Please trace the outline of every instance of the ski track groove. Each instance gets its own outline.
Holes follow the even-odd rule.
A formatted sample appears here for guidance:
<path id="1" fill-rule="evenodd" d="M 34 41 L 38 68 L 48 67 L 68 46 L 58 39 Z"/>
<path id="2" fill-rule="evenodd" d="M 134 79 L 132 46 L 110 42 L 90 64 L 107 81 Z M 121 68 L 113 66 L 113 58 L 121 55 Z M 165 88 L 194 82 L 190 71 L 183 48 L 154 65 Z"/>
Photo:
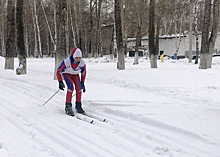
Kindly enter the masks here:
<path id="1" fill-rule="evenodd" d="M 178 87 L 169 87 L 171 88 L 166 87 L 160 88 L 162 87 L 149 87 L 141 86 L 137 84 L 129 84 L 121 80 L 115 79 L 117 78 L 112 78 L 104 80 L 102 77 L 102 79 L 91 77 L 90 77 L 86 79 L 96 82 L 110 84 L 114 86 L 126 88 L 134 90 L 141 91 L 145 93 L 148 93 L 156 95 L 160 95 L 164 97 L 168 97 L 174 99 L 174 100 L 178 100 L 183 99 L 188 101 L 186 102 L 193 105 L 195 104 L 191 103 L 197 101 L 198 98 L 195 99 L 191 98 L 187 95 L 186 94 L 190 94 L 188 93 L 184 93 L 185 95 L 181 94 L 182 95 L 176 94 L 175 95 L 176 91 L 180 91 Z M 209 100 L 209 104 L 213 106 L 216 106 L 212 104 L 218 104 L 218 102 L 210 102 Z M 207 104 L 206 100 L 202 100 L 202 97 L 200 97 L 200 101 L 204 101 Z"/>
<path id="2" fill-rule="evenodd" d="M 97 151 L 95 151 L 87 146 L 88 145 L 82 144 L 86 142 L 81 142 L 82 138 L 77 136 L 75 133 L 74 137 L 70 137 L 70 132 L 64 131 L 66 132 L 62 132 L 58 130 L 64 130 L 59 128 L 57 129 L 53 123 L 48 123 L 44 122 L 40 119 L 35 117 L 34 115 L 34 119 L 40 122 L 41 125 L 43 125 L 43 128 L 48 128 L 49 130 L 53 130 L 53 134 L 55 131 L 57 135 L 61 135 L 62 137 L 62 139 L 66 139 L 72 142 L 73 142 L 74 146 L 75 144 L 77 148 L 78 146 L 77 147 L 78 143 L 81 147 L 82 149 L 83 147 L 86 151 L 91 152 L 92 152 L 92 154 L 97 156 L 98 154 L 101 157 L 102 155 Z M 76 119 L 74 120 L 79 121 L 74 117 L 70 117 L 72 121 L 73 123 L 74 121 L 72 120 Z M 88 142 L 90 144 L 92 143 L 89 141 L 85 141 Z M 74 139 L 78 139 L 79 140 L 74 140 Z M 71 134 L 72 135 L 73 135 L 72 131 Z M 70 124 L 72 125 L 75 123 Z M 27 113 L 26 115 L 28 115 Z M 98 148 L 97 146 L 96 148 Z M 32 116 L 33 118 L 33 115 Z"/>
<path id="3" fill-rule="evenodd" d="M 152 131 L 155 132 L 155 133 L 160 135 L 160 138 L 162 134 L 163 137 L 166 137 L 166 140 L 170 140 L 171 144 L 173 141 L 175 146 L 177 142 L 178 143 L 182 143 L 181 146 L 186 148 L 186 150 L 182 150 L 186 153 L 193 154 L 195 155 L 196 154 L 191 152 L 188 152 L 189 149 L 192 149 L 192 150 L 194 153 L 194 150 L 195 149 L 199 151 L 199 152 L 203 151 L 202 152 L 207 154 L 208 155 L 213 154 L 209 152 L 206 152 L 206 151 L 202 149 L 197 147 L 198 146 L 193 146 L 190 144 L 183 141 L 178 140 L 178 135 L 175 139 L 173 136 L 174 136 L 172 133 L 172 137 L 167 135 L 168 134 L 164 135 L 160 132 L 157 132 L 155 126 L 149 125 L 152 129 L 153 126 L 155 128 L 154 130 L 150 130 L 146 127 L 147 128 L 143 128 L 143 130 L 149 130 L 150 133 L 152 134 Z M 118 124 L 120 120 L 116 119 L 115 120 L 115 115 L 113 116 L 111 116 L 110 120 L 112 120 L 116 122 L 114 123 L 113 124 L 113 125 Z M 123 118 L 124 120 L 122 121 L 126 121 L 125 117 L 117 115 L 117 117 Z M 137 127 L 135 128 L 139 128 L 141 126 L 137 126 L 135 123 L 131 124 Z M 129 118 L 129 120 L 135 121 L 137 121 L 131 118 Z M 166 130 L 162 126 L 160 129 Z M 189 138 L 188 141 L 189 139 L 192 143 L 193 141 L 193 140 Z M 132 131 L 132 125 L 129 129 L 129 130 L 131 129 Z M 101 114 L 102 116 L 106 116 L 106 113 L 105 115 Z M 164 143 L 167 145 L 167 142 Z M 143 124 L 147 125 L 145 123 Z M 142 123 L 141 121 L 140 123 Z M 127 129 L 126 131 L 128 131 Z M 193 149 L 192 148 L 194 148 L 194 149 Z"/>
<path id="4" fill-rule="evenodd" d="M 139 116 L 134 114 L 128 113 L 121 111 L 109 109 L 105 109 L 105 112 L 116 116 L 119 117 L 128 118 L 134 121 L 140 122 L 150 126 L 162 128 L 162 129 L 171 131 L 175 133 L 181 134 L 188 137 L 205 142 L 209 142 L 209 141 L 194 133 L 180 128 L 174 127 L 171 125 L 160 122 L 156 120 L 154 120 L 144 116 Z"/>
<path id="5" fill-rule="evenodd" d="M 70 146 L 69 145 L 65 145 L 65 144 L 61 142 L 63 141 L 58 140 L 53 136 L 49 134 L 48 133 L 37 126 L 35 126 L 35 129 L 46 137 L 48 138 L 48 137 L 53 141 L 54 141 L 59 144 L 65 148 L 69 149 Z M 118 147 L 122 146 L 121 145 L 121 141 L 120 140 L 118 141 L 117 142 L 118 145 L 116 146 L 116 143 L 112 143 L 112 142 L 111 140 L 110 143 L 115 147 L 116 147 L 116 149 L 119 149 Z M 8 111 L 9 112 L 14 115 L 15 115 L 17 114 L 13 111 L 12 111 L 4 105 L 4 106 Z M 25 118 L 21 116 L 20 117 L 26 122 L 28 122 L 27 118 Z M 137 152 L 131 149 L 129 151 L 133 153 L 138 154 Z M 117 138 L 118 137 L 114 134 L 111 135 L 116 136 L 116 140 Z M 120 150 L 121 149 L 120 151 L 124 151 L 121 147 Z M 124 140 L 129 141 L 129 140 L 124 138 Z M 127 154 L 127 156 L 130 156 L 130 154 Z M 139 156 L 143 155 L 141 154 L 137 155 Z M 6 102 L 7 102 L 7 100 L 3 100 Z M 96 130 L 95 128 L 94 132 Z M 109 138 L 111 139 L 111 137 Z M 123 138 L 122 136 L 121 138 Z M 123 152 L 125 153 L 127 152 Z M 84 154 L 83 156 L 85 156 Z"/>
<path id="6" fill-rule="evenodd" d="M 95 133 L 98 129 L 101 130 L 99 129 L 105 130 L 104 135 L 102 132 L 103 136 L 105 136 L 107 139 L 107 135 L 110 136 L 108 140 L 108 142 L 112 143 L 112 145 L 114 145 L 118 147 L 118 148 L 121 147 L 122 143 L 124 145 L 126 145 L 127 149 L 127 151 L 129 151 L 133 153 L 134 154 L 138 154 L 138 156 L 136 157 L 139 157 L 143 155 L 143 153 L 139 153 L 140 150 L 140 152 L 144 152 L 144 154 L 149 153 L 147 152 L 146 151 L 146 147 L 144 148 L 136 143 L 135 143 L 132 141 L 126 138 L 124 138 L 124 137 L 113 132 L 109 132 L 109 128 L 106 128 L 106 125 L 108 123 L 104 124 L 102 123 L 104 122 L 100 122 L 97 120 L 96 119 L 93 126 L 95 127 L 94 131 Z M 134 150 L 130 148 L 130 144 L 131 145 L 135 146 L 136 150 L 134 152 Z M 152 149 L 148 148 L 152 154 L 153 150 Z M 103 124 L 101 127 L 97 124 Z M 123 153 L 124 149 L 123 151 L 122 147 L 120 151 L 122 151 Z M 98 134 L 96 133 L 98 135 L 102 134 L 99 132 Z M 113 137 L 114 141 L 111 140 Z M 130 156 L 129 154 L 126 156 Z M 124 141 L 126 142 L 121 142 Z M 156 155 L 158 154 L 153 154 Z M 105 127 L 103 127 L 104 125 Z M 121 139 L 118 139 L 119 138 Z"/>
<path id="7" fill-rule="evenodd" d="M 86 142 L 91 144 L 96 147 L 100 149 L 101 150 L 98 150 L 103 152 L 103 151 L 107 152 L 108 156 L 108 157 L 112 156 L 110 157 L 116 157 L 117 155 L 118 154 L 113 154 L 112 152 L 108 150 L 104 147 L 101 145 L 99 145 L 94 142 L 91 141 L 93 140 L 89 140 L 81 136 L 80 135 L 80 139 L 86 141 Z M 73 132 L 72 132 L 71 131 L 73 131 L 67 128 L 64 128 L 64 127 L 56 123 L 56 125 L 60 127 L 63 131 L 73 134 L 74 136 L 78 136 Z"/>
<path id="8" fill-rule="evenodd" d="M 77 152 L 77 156 L 81 156 L 86 157 L 88 156 L 71 147 L 71 145 L 67 144 L 61 140 L 56 138 L 56 137 L 48 133 L 48 132 L 43 129 L 42 129 L 36 125 L 34 126 L 36 130 L 44 136 L 48 138 L 52 141 L 54 141 L 54 142 L 68 150 L 69 152 L 73 153 L 72 155 L 76 154 Z M 4 105 L 3 105 L 6 110 L 13 115 L 16 115 L 16 113 Z M 28 119 L 23 116 L 20 116 L 20 118 L 22 118 L 24 122 L 29 123 L 30 123 Z M 19 124 L 16 124 L 18 128 L 21 128 Z M 23 131 L 25 130 L 20 130 Z M 90 155 L 92 156 L 91 153 Z M 70 149 L 71 148 L 73 149 Z"/>
<path id="9" fill-rule="evenodd" d="M 155 120 L 152 121 L 148 118 L 147 120 L 139 118 L 139 121 L 133 117 L 125 116 L 124 114 L 112 113 L 110 108 L 109 111 L 105 112 L 108 115 L 105 115 L 94 112 L 95 114 L 105 116 L 112 117 L 108 118 L 106 123 L 99 122 L 95 121 L 94 130 L 102 128 L 102 134 L 107 133 L 108 138 L 114 138 L 115 136 L 118 141 L 107 141 L 114 147 L 120 147 L 120 140 L 122 139 L 137 147 L 138 146 L 141 152 L 139 154 L 135 151 L 131 149 L 128 150 L 137 156 L 143 155 L 144 150 L 142 148 L 147 148 L 142 146 L 144 143 L 145 147 L 147 143 L 140 140 L 136 137 L 133 137 L 126 133 L 131 133 L 137 135 L 145 133 L 146 135 L 146 130 L 148 131 L 151 137 L 153 137 L 153 144 L 146 147 L 151 150 L 155 146 L 154 144 L 159 144 L 163 143 L 167 144 L 172 147 L 172 143 L 176 144 L 177 143 L 189 150 L 192 149 L 192 151 L 197 150 L 201 153 L 201 151 L 209 155 L 213 154 L 204 150 L 182 141 L 178 140 L 178 134 L 186 136 L 188 140 L 193 141 L 194 138 L 199 142 L 204 142 L 206 140 L 197 135 L 188 131 L 182 129 L 176 128 L 172 126 L 168 128 L 164 128 L 162 124 L 158 126 L 154 125 Z M 0 83 L 12 92 L 9 94 L 14 95 L 12 93 L 18 89 L 19 98 L 23 97 L 23 92 L 28 92 L 25 94 L 33 98 L 35 102 L 39 102 L 39 97 L 36 98 L 35 94 L 40 94 L 34 91 L 35 88 L 42 88 L 45 93 L 45 88 L 48 94 L 53 89 L 37 84 L 29 83 L 19 79 L 9 79 L 14 82 L 19 81 L 19 84 L 16 84 L 16 88 L 12 85 L 7 84 L 7 85 Z M 175 99 L 179 98 L 178 95 L 174 95 L 172 89 L 166 88 L 159 90 L 155 88 L 142 87 L 138 85 L 134 85 L 126 84 L 124 81 L 122 86 L 116 80 L 116 85 L 118 86 L 127 88 L 137 90 L 144 92 L 149 92 L 152 94 L 161 94 Z M 55 129 L 55 124 L 51 124 L 48 126 L 49 123 L 45 123 L 38 119 L 38 121 L 41 121 L 41 125 L 45 126 L 50 129 L 54 129 L 52 130 L 57 133 L 51 136 L 48 132 L 36 125 L 34 126 L 37 131 L 51 140 L 60 145 L 70 152 L 73 153 L 70 145 L 55 137 L 55 135 L 62 135 L 62 137 L 66 137 L 57 129 Z M 28 132 L 17 123 L 9 118 L 6 118 L 15 128 L 24 134 L 28 134 Z M 97 82 L 107 83 L 113 85 L 115 85 L 111 80 L 105 80 L 94 78 L 88 78 L 91 80 Z M 113 122 L 113 126 L 127 126 L 125 127 L 130 129 L 125 131 L 124 127 L 119 127 L 120 130 L 115 133 L 114 130 L 110 129 L 112 127 L 108 122 Z M 118 119 L 119 118 L 126 121 L 126 118 L 129 118 L 132 122 L 134 126 L 129 125 Z M 51 148 L 47 147 L 55 156 L 60 156 L 60 154 Z M 187 150 L 181 148 L 181 152 L 197 155 L 197 153 L 185 151 Z M 15 116 L 15 112 L 3 105 L 8 112 Z M 45 145 L 43 142 L 35 139 L 34 141 L 40 146 Z M 167 131 L 172 131 L 177 137 L 174 136 L 169 133 L 171 135 L 164 135 Z M 117 155 L 112 153 L 105 149 L 103 153 L 107 153 L 112 156 Z M 29 122 L 27 118 L 20 116 L 26 123 Z M 61 127 L 66 133 L 72 130 Z M 152 131 L 155 135 L 154 136 L 160 135 L 160 139 L 152 136 Z M 84 142 L 92 143 L 88 139 L 84 138 Z M 85 157 L 86 155 L 79 152 L 76 154 Z M 144 125 L 140 127 L 135 123 L 133 122 L 137 122 Z M 137 133 L 133 128 L 135 126 L 139 128 Z M 163 130 L 163 132 L 157 132 L 158 128 Z M 40 97 L 43 102 L 45 97 Z M 6 80 L 9 78 L 0 77 Z M 92 154 L 97 154 L 94 150 Z M 92 132 L 95 134 L 100 135 L 96 132 Z M 150 126 L 151 130 L 146 127 Z M 188 101 L 196 101 L 192 99 Z M 152 123 L 148 124 L 149 120 Z M 117 139 L 119 135 L 120 139 Z M 164 142 L 162 138 L 165 138 Z M 170 140 L 168 143 L 166 140 Z M 74 150 L 74 153 L 78 152 Z M 129 148 L 128 145 L 127 143 L 127 148 Z M 72 140 L 68 142 L 73 142 Z M 115 127 L 112 129 L 116 129 Z M 109 130 L 111 131 L 109 134 Z M 81 141 L 82 147 L 83 145 Z M 98 145 L 95 146 L 99 147 Z M 73 132 L 70 133 L 73 134 Z"/>
<path id="10" fill-rule="evenodd" d="M 10 118 L 6 117 L 3 118 L 8 121 L 11 126 L 12 124 L 12 127 L 20 132 L 26 136 L 30 136 L 29 133 L 31 132 L 29 132 L 23 128 L 20 124 L 16 123 L 15 121 Z M 37 144 L 42 149 L 45 149 L 41 147 L 46 145 L 41 141 L 36 138 L 34 138 L 32 142 L 34 141 L 36 145 Z M 50 146 L 46 146 L 51 152 L 54 156 L 60 157 L 60 154 L 52 148 Z M 21 144 L 17 144 L 20 148 L 23 144 L 23 142 L 19 143 Z M 26 144 L 23 146 L 27 149 L 26 147 L 30 145 Z M 5 110 L 10 113 L 12 112 L 8 111 L 6 108 L 2 108 Z M 19 136 L 16 133 L 15 136 L 12 137 L 21 137 Z M 23 141 L 25 139 L 19 139 L 21 140 L 17 140 L 19 141 Z M 10 138 L 11 138 L 11 135 L 6 135 Z M 30 156 L 34 156 L 33 154 Z M 14 140 L 15 139 L 11 140 L 14 141 Z M 49 153 L 48 150 L 47 153 Z M 37 151 L 39 150 L 34 150 Z M 49 156 L 51 155 L 50 153 Z M 2 113 L 1 115 L 3 115 Z M 41 153 L 43 153 L 42 151 Z M 8 125 L 7 126 L 8 128 Z"/>
<path id="11" fill-rule="evenodd" d="M 117 119 L 117 120 L 111 117 L 112 118 L 108 118 L 112 120 L 109 121 L 113 121 L 116 123 L 111 123 L 114 125 L 119 123 L 121 127 L 122 126 L 130 129 L 124 130 L 122 131 L 127 132 L 135 134 L 136 136 L 141 134 L 144 135 L 147 133 L 147 137 L 155 143 L 153 144 L 156 148 L 157 145 L 163 146 L 164 145 L 170 146 L 169 147 L 178 149 L 180 149 L 173 145 L 176 145 L 176 143 L 181 143 L 183 142 L 179 140 L 171 137 L 167 135 L 164 135 L 160 132 L 154 131 L 156 130 L 151 130 L 147 128 L 143 128 L 137 125 L 133 124 L 132 123 L 133 127 L 132 127 L 129 128 L 129 127 L 129 125 L 126 125 L 125 127 L 125 123 L 121 122 L 121 124 L 120 124 L 120 120 Z M 181 152 L 190 155 L 192 155 L 192 153 L 188 151 L 189 147 L 186 147 L 185 143 L 183 143 L 182 146 L 187 148 L 186 149 L 181 149 Z M 138 130 L 133 129 L 134 126 L 136 128 L 138 128 Z M 160 138 L 160 139 L 156 137 L 157 136 L 161 137 Z M 131 136 L 130 138 L 132 139 L 133 137 Z M 193 149 L 192 151 L 194 151 Z M 141 131 L 142 130 L 144 131 Z M 154 134 L 156 135 L 153 135 Z"/>
<path id="12" fill-rule="evenodd" d="M 126 136 L 130 136 L 130 138 L 134 140 L 135 141 L 141 141 L 138 143 L 142 143 L 141 145 L 146 142 L 144 142 L 140 140 L 137 139 L 139 138 L 133 139 L 135 138 L 131 136 L 125 133 L 126 132 L 130 133 L 131 134 L 135 134 L 133 135 L 138 136 L 142 135 L 147 137 L 145 137 L 154 147 L 154 148 L 159 145 L 161 146 L 166 145 L 172 148 L 174 148 L 175 143 L 171 143 L 176 141 L 166 141 L 161 138 L 165 138 L 161 136 L 161 133 L 151 130 L 150 130 L 147 128 L 143 128 L 139 125 L 131 124 L 134 126 L 129 126 L 130 122 L 128 123 L 126 123 L 122 122 L 127 120 L 122 120 L 124 121 L 114 118 L 116 117 L 110 116 L 109 116 L 106 114 L 102 116 L 104 116 L 109 117 L 107 118 L 111 120 L 109 120 L 108 123 L 112 122 L 111 124 L 113 125 L 117 124 L 119 128 L 130 128 L 128 129 L 124 129 L 119 132 L 126 134 Z M 192 154 L 191 153 L 185 150 L 181 150 L 181 152 L 188 154 Z M 157 138 L 158 134 L 159 134 L 161 139 Z M 153 133 L 152 132 L 157 135 L 152 135 Z"/>

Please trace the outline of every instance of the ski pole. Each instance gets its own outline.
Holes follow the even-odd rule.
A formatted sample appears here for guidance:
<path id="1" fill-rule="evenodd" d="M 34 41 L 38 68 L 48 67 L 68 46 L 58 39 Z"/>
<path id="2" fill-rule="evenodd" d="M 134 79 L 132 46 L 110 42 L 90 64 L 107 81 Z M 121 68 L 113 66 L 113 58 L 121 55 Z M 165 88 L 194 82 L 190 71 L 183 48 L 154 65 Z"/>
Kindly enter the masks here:
<path id="1" fill-rule="evenodd" d="M 59 88 L 56 93 L 51 96 L 43 105 L 43 106 L 51 99 L 61 90 Z"/>

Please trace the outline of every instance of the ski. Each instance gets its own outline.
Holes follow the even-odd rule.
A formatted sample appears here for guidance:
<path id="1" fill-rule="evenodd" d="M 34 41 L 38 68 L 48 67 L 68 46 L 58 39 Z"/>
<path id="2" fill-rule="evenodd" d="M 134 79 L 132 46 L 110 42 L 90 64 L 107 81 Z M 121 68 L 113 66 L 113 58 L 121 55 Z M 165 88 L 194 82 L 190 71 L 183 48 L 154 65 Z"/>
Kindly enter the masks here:
<path id="1" fill-rule="evenodd" d="M 94 120 L 97 120 L 101 122 L 106 122 L 106 118 L 101 117 L 96 115 L 92 115 L 88 113 L 81 114 L 76 112 L 74 113 L 74 117 L 75 117 L 80 120 L 84 121 L 91 124 L 94 123 Z"/>
<path id="2" fill-rule="evenodd" d="M 90 118 L 97 120 L 101 122 L 106 122 L 106 118 L 101 117 L 96 115 L 93 115 L 86 113 L 84 114 L 82 114 Z"/>
<path id="3" fill-rule="evenodd" d="M 75 113 L 75 115 L 74 115 L 76 118 L 89 123 L 92 124 L 94 121 L 92 118 L 83 114 Z"/>

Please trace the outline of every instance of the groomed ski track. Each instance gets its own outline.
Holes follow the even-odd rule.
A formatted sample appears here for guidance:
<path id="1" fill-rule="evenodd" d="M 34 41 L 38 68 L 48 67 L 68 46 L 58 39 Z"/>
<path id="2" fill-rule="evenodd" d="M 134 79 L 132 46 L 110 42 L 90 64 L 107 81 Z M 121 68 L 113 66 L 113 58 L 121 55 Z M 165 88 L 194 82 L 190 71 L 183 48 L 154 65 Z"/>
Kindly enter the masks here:
<path id="1" fill-rule="evenodd" d="M 34 65 L 32 59 L 29 59 L 30 64 L 29 75 L 25 76 L 15 76 L 14 71 L 3 71 L 1 68 L 0 83 L 1 90 L 0 99 L 0 156 L 31 157 L 52 157 L 130 157 L 158 157 L 162 156 L 171 157 L 220 157 L 220 142 L 203 136 L 195 131 L 191 131 L 165 121 L 149 116 L 154 113 L 144 114 L 139 110 L 146 110 L 145 103 L 150 106 L 147 110 L 150 110 L 155 107 L 162 112 L 163 108 L 157 106 L 161 103 L 148 100 L 139 102 L 130 100 L 126 101 L 102 100 L 103 99 L 95 100 L 88 96 L 83 96 L 83 103 L 84 107 L 87 112 L 107 119 L 106 123 L 94 119 L 94 124 L 90 124 L 76 118 L 65 115 L 64 110 L 65 92 L 60 92 L 50 101 L 44 106 L 41 105 L 57 90 L 57 82 L 52 80 L 52 75 L 53 69 L 49 71 L 35 67 L 40 61 L 33 59 Z M 121 88 L 126 88 L 128 92 L 133 91 L 142 92 L 145 96 L 158 95 L 162 100 L 165 95 L 168 99 L 179 99 L 179 95 L 176 95 L 170 92 L 173 88 L 160 90 L 157 88 L 146 88 L 125 83 L 115 78 L 115 82 L 103 79 L 97 78 L 93 76 L 89 77 L 89 72 L 86 84 L 88 94 L 97 85 L 108 84 L 104 87 Z M 190 104 L 195 101 L 192 97 L 184 102 Z M 168 100 L 162 105 L 169 105 Z M 207 103 L 213 104 L 210 100 Z M 182 98 L 187 97 L 185 94 Z M 4 58 L 0 58 L 2 62 Z"/>

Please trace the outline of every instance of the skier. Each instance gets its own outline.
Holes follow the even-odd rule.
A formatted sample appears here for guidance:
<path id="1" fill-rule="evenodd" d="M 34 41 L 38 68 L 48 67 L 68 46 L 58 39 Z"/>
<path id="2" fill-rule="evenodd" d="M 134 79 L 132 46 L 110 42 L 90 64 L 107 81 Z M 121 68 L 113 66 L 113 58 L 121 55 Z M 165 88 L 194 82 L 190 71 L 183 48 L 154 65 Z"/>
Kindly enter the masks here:
<path id="1" fill-rule="evenodd" d="M 85 112 L 82 108 L 81 97 L 82 91 L 84 92 L 86 91 L 84 83 L 85 82 L 86 74 L 86 65 L 84 61 L 83 59 L 82 61 L 82 53 L 80 49 L 78 48 L 74 48 L 71 56 L 63 60 L 63 61 L 59 67 L 58 66 L 57 73 L 56 73 L 59 84 L 59 89 L 64 90 L 65 86 L 62 80 L 62 76 L 65 81 L 68 88 L 67 90 L 65 107 L 65 111 L 67 115 L 74 116 L 74 113 L 72 109 L 72 102 L 71 104 L 72 98 L 72 94 L 74 90 L 74 88 L 73 84 L 75 85 L 76 95 L 76 97 L 75 108 L 78 113 L 84 114 Z M 79 73 L 81 73 L 81 81 L 80 78 Z"/>

